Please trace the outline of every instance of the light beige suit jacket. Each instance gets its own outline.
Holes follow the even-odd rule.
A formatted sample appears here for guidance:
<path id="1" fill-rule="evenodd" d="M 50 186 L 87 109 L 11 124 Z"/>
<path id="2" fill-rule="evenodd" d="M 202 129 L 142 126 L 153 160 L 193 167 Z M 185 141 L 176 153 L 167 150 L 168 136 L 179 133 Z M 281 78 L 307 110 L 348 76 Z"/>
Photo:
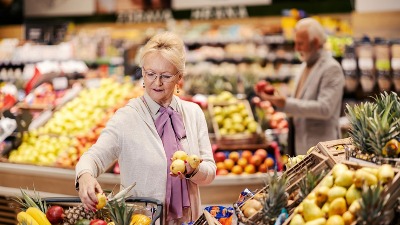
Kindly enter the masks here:
<path id="1" fill-rule="evenodd" d="M 94 177 L 98 177 L 116 158 L 119 161 L 121 172 L 120 176 L 122 185 L 126 187 L 136 181 L 136 185 L 131 192 L 133 196 L 154 198 L 159 200 L 165 202 L 167 176 L 167 160 L 163 146 L 162 141 L 159 136 L 152 118 L 146 106 L 140 98 L 136 98 L 131 100 L 126 106 L 118 110 L 110 120 L 97 141 L 80 159 L 76 167 L 76 173 L 77 175 L 86 170 L 90 172 Z M 182 114 L 187 136 L 186 139 L 181 140 L 182 147 L 189 154 L 198 154 L 203 160 L 198 171 L 188 182 L 191 206 L 191 210 L 187 216 L 191 217 L 191 220 L 196 220 L 201 214 L 201 208 L 200 195 L 198 185 L 203 185 L 211 183 L 214 179 L 216 174 L 216 166 L 214 161 L 206 122 L 204 114 L 198 105 L 190 102 L 184 101 L 175 96 L 174 97 L 177 102 L 178 111 Z M 167 224 L 182 224 L 177 222 Z"/>
<path id="2" fill-rule="evenodd" d="M 341 111 L 344 86 L 344 75 L 340 64 L 325 51 L 321 51 L 321 56 L 312 68 L 308 77 L 305 82 L 298 99 L 291 97 L 287 98 L 285 107 L 281 110 L 292 115 L 295 129 L 295 148 L 296 154 L 305 154 L 308 149 L 319 142 L 337 139 L 340 137 L 339 119 Z M 297 79 L 294 92 L 296 92 L 298 80 L 300 76 Z M 303 70 L 305 67 L 305 63 L 303 63 Z"/>

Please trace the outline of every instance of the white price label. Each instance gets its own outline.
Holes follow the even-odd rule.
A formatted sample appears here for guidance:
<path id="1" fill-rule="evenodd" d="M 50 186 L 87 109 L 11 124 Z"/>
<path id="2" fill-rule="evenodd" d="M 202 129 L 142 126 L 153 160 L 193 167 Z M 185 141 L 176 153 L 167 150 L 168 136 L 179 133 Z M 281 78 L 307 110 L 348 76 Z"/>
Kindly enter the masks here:
<path id="1" fill-rule="evenodd" d="M 68 79 L 65 77 L 56 77 L 55 79 L 54 77 L 52 81 L 54 90 L 64 90 L 68 88 Z"/>
<path id="2" fill-rule="evenodd" d="M 357 64 L 355 59 L 343 59 L 341 63 L 342 64 L 342 68 L 345 70 L 356 70 L 357 68 Z"/>
<path id="3" fill-rule="evenodd" d="M 374 63 L 372 58 L 361 58 L 358 60 L 359 66 L 359 68 L 362 70 L 372 70 L 374 66 Z"/>
<path id="4" fill-rule="evenodd" d="M 392 58 L 391 63 L 393 71 L 394 70 L 400 70 L 400 58 Z"/>

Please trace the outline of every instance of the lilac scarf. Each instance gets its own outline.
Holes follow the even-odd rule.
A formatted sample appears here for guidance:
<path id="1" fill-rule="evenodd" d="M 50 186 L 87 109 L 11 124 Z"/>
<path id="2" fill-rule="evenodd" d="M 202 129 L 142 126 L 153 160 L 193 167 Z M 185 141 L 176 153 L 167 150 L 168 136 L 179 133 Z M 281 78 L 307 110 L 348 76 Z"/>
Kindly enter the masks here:
<path id="1" fill-rule="evenodd" d="M 169 175 L 170 171 L 171 159 L 175 151 L 179 150 L 183 150 L 179 140 L 183 138 L 187 135 L 186 134 L 181 115 L 170 107 L 166 108 L 164 107 L 160 107 L 159 112 L 162 114 L 156 119 L 155 123 L 157 131 L 162 140 L 167 159 L 167 170 L 168 174 L 167 176 L 166 199 L 166 203 L 167 221 L 168 221 L 184 217 L 183 216 L 183 208 L 190 207 L 190 203 L 187 184 L 187 180 L 182 180 L 177 177 L 173 177 Z"/>

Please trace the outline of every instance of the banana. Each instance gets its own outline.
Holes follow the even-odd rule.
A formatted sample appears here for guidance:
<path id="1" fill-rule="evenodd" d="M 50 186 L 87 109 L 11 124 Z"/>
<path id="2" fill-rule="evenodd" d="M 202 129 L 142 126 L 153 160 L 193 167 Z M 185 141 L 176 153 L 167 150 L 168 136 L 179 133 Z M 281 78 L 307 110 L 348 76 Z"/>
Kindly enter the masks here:
<path id="1" fill-rule="evenodd" d="M 35 225 L 39 225 L 34 218 L 27 213 L 22 211 L 17 214 L 17 219 L 19 223 L 23 224 L 26 223 L 24 224 Z M 23 222 L 24 221 L 26 222 Z"/>
<path id="2" fill-rule="evenodd" d="M 44 213 L 39 209 L 35 207 L 29 207 L 26 211 L 26 213 L 33 217 L 39 225 L 51 225 L 51 224 Z"/>

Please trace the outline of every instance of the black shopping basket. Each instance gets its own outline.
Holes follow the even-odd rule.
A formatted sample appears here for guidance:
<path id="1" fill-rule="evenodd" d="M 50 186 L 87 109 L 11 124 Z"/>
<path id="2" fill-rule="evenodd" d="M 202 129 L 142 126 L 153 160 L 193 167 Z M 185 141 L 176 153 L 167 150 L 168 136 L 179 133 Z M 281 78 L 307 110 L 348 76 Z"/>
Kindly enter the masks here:
<path id="1" fill-rule="evenodd" d="M 147 197 L 129 197 L 125 199 L 125 202 L 130 203 L 137 203 L 141 206 L 143 206 L 144 207 L 140 210 L 147 209 L 147 211 L 146 215 L 150 216 L 152 220 L 151 225 L 155 225 L 155 223 L 158 219 L 160 225 L 163 225 L 163 206 L 162 202 L 156 199 Z M 66 207 L 70 206 L 71 207 L 76 205 L 81 202 L 80 198 L 78 197 L 50 197 L 48 198 L 43 198 L 43 201 L 47 203 L 46 204 L 50 205 L 54 205 L 56 204 L 61 206 Z"/>

